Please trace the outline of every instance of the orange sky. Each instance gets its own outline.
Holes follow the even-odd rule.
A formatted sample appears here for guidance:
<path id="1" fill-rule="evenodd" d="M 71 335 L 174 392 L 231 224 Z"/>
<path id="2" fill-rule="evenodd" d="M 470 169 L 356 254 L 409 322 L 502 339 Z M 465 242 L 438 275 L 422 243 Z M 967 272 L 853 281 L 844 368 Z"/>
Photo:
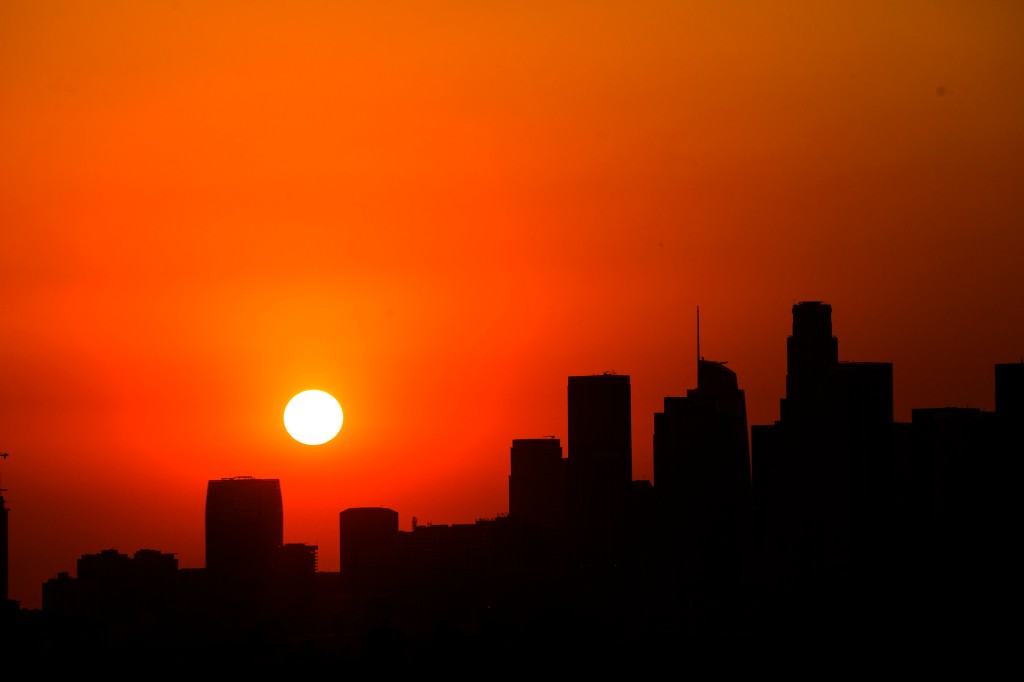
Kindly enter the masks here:
<path id="1" fill-rule="evenodd" d="M 0 482 L 11 511 L 11 596 L 29 609 L 41 606 L 41 584 L 88 552 L 150 548 L 177 554 L 181 567 L 203 566 L 203 509 L 207 479 L 241 475 L 282 479 L 286 541 L 319 544 L 321 570 L 338 570 L 337 513 L 350 506 L 381 505 L 398 510 L 401 524 L 469 522 L 506 511 L 511 439 L 566 434 L 566 377 L 612 370 L 632 377 L 635 478 L 652 478 L 653 412 L 695 384 L 695 308 L 701 306 L 701 349 L 707 359 L 728 360 L 746 392 L 750 424 L 773 422 L 785 387 L 785 345 L 794 301 L 812 299 L 831 302 L 841 359 L 894 362 L 896 419 L 909 420 L 911 408 L 962 405 L 993 409 L 993 364 L 1024 356 L 1024 4 L 1013 2 L 588 2 L 64 1 L 8 0 L 0 4 L 0 447 Z M 334 442 L 313 448 L 291 441 L 280 419 L 288 398 L 307 387 L 329 390 L 345 408 L 345 427 Z"/>

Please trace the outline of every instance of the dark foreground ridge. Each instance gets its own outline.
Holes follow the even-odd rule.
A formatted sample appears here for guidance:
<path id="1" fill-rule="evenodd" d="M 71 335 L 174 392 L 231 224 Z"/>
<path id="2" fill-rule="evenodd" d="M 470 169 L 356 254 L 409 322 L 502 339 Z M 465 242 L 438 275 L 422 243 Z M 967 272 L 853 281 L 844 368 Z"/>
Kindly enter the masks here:
<path id="1" fill-rule="evenodd" d="M 43 609 L 26 611 L 7 599 L 5 553 L 0 643 L 3 663 L 26 663 L 39 669 L 142 666 L 164 672 L 206 670 L 388 674 L 392 672 L 440 671 L 495 675 L 514 670 L 605 671 L 672 665 L 674 670 L 764 671 L 772 662 L 792 672 L 868 671 L 898 659 L 920 671 L 970 659 L 976 673 L 1008 653 L 1014 615 L 1009 609 L 1015 471 L 1024 443 L 1024 363 L 995 364 L 995 411 L 950 407 L 913 410 L 909 424 L 893 420 L 892 364 L 840 361 L 828 304 L 811 300 L 793 306 L 793 334 L 788 337 L 786 390 L 778 422 L 748 428 L 744 393 L 727 364 L 698 358 L 698 385 L 654 415 L 654 482 L 631 480 L 630 378 L 610 373 L 568 377 L 568 456 L 557 437 L 513 439 L 510 452 L 509 513 L 471 524 L 419 525 L 401 532 L 396 510 L 354 507 L 339 512 L 340 571 L 319 571 L 316 546 L 284 543 L 280 481 L 242 477 L 209 481 L 206 502 L 206 568 L 179 568 L 175 555 L 144 549 L 131 556 L 109 549 L 78 558 L 76 577 L 62 572 L 43 585 Z M 6 554 L 7 509 L 1 498 L 3 537 Z"/>

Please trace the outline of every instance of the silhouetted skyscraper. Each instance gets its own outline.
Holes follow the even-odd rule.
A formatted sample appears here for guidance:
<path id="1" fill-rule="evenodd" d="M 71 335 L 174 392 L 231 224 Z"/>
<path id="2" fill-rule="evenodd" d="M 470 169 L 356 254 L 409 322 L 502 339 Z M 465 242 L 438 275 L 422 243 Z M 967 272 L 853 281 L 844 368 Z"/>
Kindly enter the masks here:
<path id="1" fill-rule="evenodd" d="M 663 412 L 654 414 L 654 488 L 667 542 L 672 543 L 676 558 L 695 576 L 706 571 L 719 577 L 742 561 L 750 530 L 751 495 L 750 456 L 744 391 L 739 389 L 735 373 L 722 363 L 699 359 L 698 364 L 698 388 L 687 391 L 686 397 L 665 397 Z"/>
<path id="2" fill-rule="evenodd" d="M 968 576 L 984 579 L 995 576 L 1006 563 L 991 561 L 996 549 L 1006 546 L 1009 535 L 1019 526 L 1007 523 L 1016 493 L 1013 484 L 1006 483 L 1013 475 L 1009 465 L 1020 453 L 1004 451 L 997 441 L 996 415 L 976 408 L 946 407 L 942 408 L 916 408 L 912 410 L 915 457 L 921 468 L 928 525 L 919 531 L 928 535 L 933 550 L 928 562 L 933 573 L 947 576 L 947 582 L 964 580 Z"/>
<path id="3" fill-rule="evenodd" d="M 612 564 L 619 560 L 628 519 L 632 477 L 631 396 L 629 376 L 606 373 L 600 375 L 572 376 L 568 379 L 569 517 L 570 531 L 577 542 L 581 561 L 596 564 Z"/>
<path id="4" fill-rule="evenodd" d="M 4 608 L 9 598 L 9 510 L 0 488 L 0 608 Z"/>
<path id="5" fill-rule="evenodd" d="M 609 473 L 621 483 L 628 484 L 632 476 L 631 403 L 630 376 L 610 373 L 596 375 L 570 376 L 568 380 L 568 416 L 569 458 L 580 463 L 592 463 L 606 467 Z"/>
<path id="6" fill-rule="evenodd" d="M 799 419 L 808 413 L 814 415 L 823 403 L 829 373 L 838 364 L 838 339 L 832 334 L 831 305 L 818 301 L 807 301 L 795 304 L 792 309 L 793 320 L 792 333 L 787 339 L 787 361 L 786 396 L 781 402 L 781 421 Z"/>
<path id="7" fill-rule="evenodd" d="M 218 578 L 232 578 L 265 577 L 273 570 L 277 551 L 283 544 L 283 507 L 279 479 L 257 479 L 250 477 L 236 477 L 208 481 L 205 517 L 206 571 Z"/>
<path id="8" fill-rule="evenodd" d="M 529 439 L 513 439 L 511 450 L 511 472 L 509 478 L 509 517 L 516 522 L 553 530 L 563 529 L 565 521 L 566 479 L 565 473 L 567 460 L 563 459 L 560 441 L 556 437 Z"/>
<path id="9" fill-rule="evenodd" d="M 1015 516 L 1014 501 L 1018 498 L 1017 485 L 1020 455 L 1024 452 L 1024 361 L 995 365 L 995 400 L 994 443 L 998 444 L 995 448 L 991 471 L 987 474 L 995 479 L 997 484 L 992 496 L 998 497 L 1004 511 L 1000 513 L 999 527 L 1009 530 L 1015 524 L 1010 520 Z"/>
<path id="10" fill-rule="evenodd" d="M 879 561 L 880 534 L 887 533 L 888 483 L 892 475 L 893 431 L 892 363 L 839 362 L 837 338 L 832 335 L 831 306 L 816 300 L 793 305 L 793 333 L 787 340 L 786 396 L 780 402 L 780 419 L 773 425 L 759 425 L 751 429 L 754 492 L 757 512 L 762 521 L 766 539 L 781 573 L 797 581 L 810 575 L 830 577 L 849 570 L 855 563 L 861 567 Z"/>
<path id="11" fill-rule="evenodd" d="M 381 507 L 358 507 L 344 510 L 339 513 L 339 535 L 340 569 L 342 580 L 349 585 L 362 584 L 373 570 L 373 561 L 374 553 L 379 553 L 382 548 L 395 546 L 399 533 L 399 516 L 397 511 Z"/>
<path id="12" fill-rule="evenodd" d="M 1001 417 L 1016 420 L 1019 424 L 1024 418 L 1024 361 L 1016 363 L 995 364 L 995 410 Z"/>

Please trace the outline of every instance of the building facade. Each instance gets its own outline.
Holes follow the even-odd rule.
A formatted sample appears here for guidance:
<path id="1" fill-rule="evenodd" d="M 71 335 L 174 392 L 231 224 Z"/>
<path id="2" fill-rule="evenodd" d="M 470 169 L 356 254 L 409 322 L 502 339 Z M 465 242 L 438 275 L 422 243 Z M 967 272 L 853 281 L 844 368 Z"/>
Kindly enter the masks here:
<path id="1" fill-rule="evenodd" d="M 626 538 L 632 482 L 631 388 L 629 376 L 609 373 L 570 377 L 568 381 L 568 472 L 569 476 L 567 520 L 569 532 L 575 544 L 578 562 L 585 565 L 606 566 L 618 564 L 621 560 Z"/>
<path id="2" fill-rule="evenodd" d="M 654 415 L 654 489 L 663 538 L 676 562 L 686 567 L 695 578 L 710 575 L 724 577 L 725 568 L 739 566 L 749 541 L 751 518 L 751 476 L 747 416 L 744 391 L 739 389 L 736 374 L 722 363 L 700 359 L 698 363 L 698 387 L 687 391 L 686 397 L 665 397 L 663 411 Z"/>
<path id="3" fill-rule="evenodd" d="M 273 570 L 278 552 L 283 544 L 283 505 L 279 479 L 258 479 L 251 477 L 242 476 L 208 481 L 205 511 L 205 532 L 206 570 L 215 578 L 241 579 L 267 575 Z"/>
<path id="4" fill-rule="evenodd" d="M 535 527 L 559 531 L 565 526 L 566 465 L 560 441 L 555 437 L 528 439 L 514 439 L 510 450 L 511 472 L 509 476 L 509 516 L 513 521 Z"/>

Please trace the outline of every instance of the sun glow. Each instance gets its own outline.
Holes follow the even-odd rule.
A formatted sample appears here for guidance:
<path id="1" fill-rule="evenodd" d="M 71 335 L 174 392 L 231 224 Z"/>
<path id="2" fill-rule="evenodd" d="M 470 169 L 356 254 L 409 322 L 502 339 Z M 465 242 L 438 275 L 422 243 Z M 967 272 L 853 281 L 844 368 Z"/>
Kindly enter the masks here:
<path id="1" fill-rule="evenodd" d="M 284 412 L 284 424 L 287 431 L 296 441 L 308 445 L 320 445 L 333 439 L 339 432 L 343 423 L 343 411 L 337 400 L 329 393 L 319 390 L 306 390 L 295 395 L 288 403 Z"/>

